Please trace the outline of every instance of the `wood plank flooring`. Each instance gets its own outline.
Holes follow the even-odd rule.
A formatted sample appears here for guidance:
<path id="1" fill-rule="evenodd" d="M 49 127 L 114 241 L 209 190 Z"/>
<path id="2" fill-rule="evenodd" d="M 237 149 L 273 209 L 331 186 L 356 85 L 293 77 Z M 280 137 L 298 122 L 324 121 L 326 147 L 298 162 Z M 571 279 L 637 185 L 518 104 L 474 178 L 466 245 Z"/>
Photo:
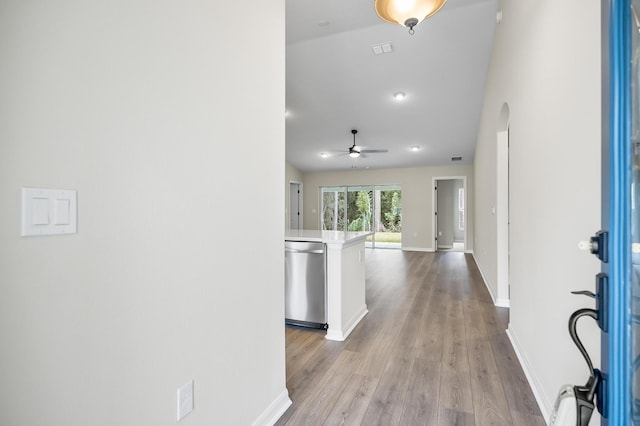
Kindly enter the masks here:
<path id="1" fill-rule="evenodd" d="M 428 253 L 378 249 L 367 251 L 367 304 L 369 312 L 344 343 L 325 340 L 325 332 L 287 327 L 286 333 L 287 387 L 293 403 L 276 425 L 524 425 L 546 425 L 505 332 L 508 320 L 508 310 L 493 305 L 472 257 L 467 254 L 452 252 Z"/>

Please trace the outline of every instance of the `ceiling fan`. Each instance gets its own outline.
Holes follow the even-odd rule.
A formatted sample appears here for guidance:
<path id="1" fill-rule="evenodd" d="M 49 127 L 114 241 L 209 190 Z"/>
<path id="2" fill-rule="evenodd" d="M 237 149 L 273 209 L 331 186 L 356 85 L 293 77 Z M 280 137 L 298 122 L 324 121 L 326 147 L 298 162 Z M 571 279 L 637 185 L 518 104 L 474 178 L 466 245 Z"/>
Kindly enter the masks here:
<path id="1" fill-rule="evenodd" d="M 377 153 L 385 153 L 389 151 L 386 149 L 362 149 L 365 147 L 357 146 L 356 143 L 356 134 L 359 132 L 355 129 L 352 129 L 351 132 L 353 135 L 353 145 L 348 148 L 348 155 L 353 158 L 357 158 L 364 154 Z"/>

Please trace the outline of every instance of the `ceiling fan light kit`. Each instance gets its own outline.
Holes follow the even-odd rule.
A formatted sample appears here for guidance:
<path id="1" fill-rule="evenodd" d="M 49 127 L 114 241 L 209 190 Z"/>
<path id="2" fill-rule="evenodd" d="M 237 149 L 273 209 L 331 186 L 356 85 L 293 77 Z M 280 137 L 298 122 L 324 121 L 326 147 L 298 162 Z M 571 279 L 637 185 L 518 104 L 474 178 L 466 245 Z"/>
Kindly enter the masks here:
<path id="1" fill-rule="evenodd" d="M 353 144 L 348 149 L 348 155 L 352 158 L 356 159 L 362 155 L 360 154 L 381 153 L 385 153 L 389 151 L 386 149 L 365 149 L 361 146 L 356 146 L 356 135 L 359 131 L 355 129 L 352 129 L 351 132 L 353 136 Z"/>
<path id="2" fill-rule="evenodd" d="M 408 27 L 410 34 L 414 35 L 414 27 L 427 18 L 438 12 L 445 4 L 447 0 L 375 0 L 375 8 L 376 12 L 380 18 L 388 22 L 402 25 Z"/>
<path id="3" fill-rule="evenodd" d="M 352 158 L 358 158 L 360 155 L 360 150 L 356 147 L 356 143 L 355 139 L 358 132 L 356 129 L 352 129 L 351 132 L 353 136 L 353 144 L 349 149 L 349 156 Z"/>

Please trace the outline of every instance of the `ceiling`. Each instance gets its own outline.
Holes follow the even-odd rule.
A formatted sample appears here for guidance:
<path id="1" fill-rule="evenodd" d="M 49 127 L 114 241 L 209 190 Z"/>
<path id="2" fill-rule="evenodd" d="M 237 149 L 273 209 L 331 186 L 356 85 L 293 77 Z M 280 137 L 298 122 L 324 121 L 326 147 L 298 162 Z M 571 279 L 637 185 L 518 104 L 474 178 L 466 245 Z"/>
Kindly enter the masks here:
<path id="1" fill-rule="evenodd" d="M 303 172 L 377 168 L 414 167 L 472 163 L 495 25 L 498 0 L 449 0 L 437 14 L 418 25 L 413 36 L 403 26 L 386 23 L 376 16 L 372 0 L 286 0 L 286 160 Z M 345 153 L 354 141 L 350 129 L 357 129 L 356 144 L 371 149 L 388 149 L 387 153 L 368 154 L 354 160 Z M 374 56 L 372 46 L 391 42 L 393 52 Z M 399 91 L 407 94 L 405 100 L 399 103 L 392 96 Z M 453 156 L 461 156 L 463 160 L 452 163 Z M 421 147 L 415 153 L 410 148 L 415 146 Z M 320 153 L 330 154 L 324 159 Z"/>

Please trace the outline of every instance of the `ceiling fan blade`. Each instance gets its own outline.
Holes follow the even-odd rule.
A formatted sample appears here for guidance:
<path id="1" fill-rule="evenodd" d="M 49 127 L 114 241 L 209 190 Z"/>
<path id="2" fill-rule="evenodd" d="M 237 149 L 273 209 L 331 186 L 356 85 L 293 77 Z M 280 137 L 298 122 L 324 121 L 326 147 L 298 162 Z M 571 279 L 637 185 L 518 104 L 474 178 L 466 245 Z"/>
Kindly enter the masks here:
<path id="1" fill-rule="evenodd" d="M 386 149 L 364 149 L 359 152 L 363 153 L 386 153 L 389 151 Z"/>

